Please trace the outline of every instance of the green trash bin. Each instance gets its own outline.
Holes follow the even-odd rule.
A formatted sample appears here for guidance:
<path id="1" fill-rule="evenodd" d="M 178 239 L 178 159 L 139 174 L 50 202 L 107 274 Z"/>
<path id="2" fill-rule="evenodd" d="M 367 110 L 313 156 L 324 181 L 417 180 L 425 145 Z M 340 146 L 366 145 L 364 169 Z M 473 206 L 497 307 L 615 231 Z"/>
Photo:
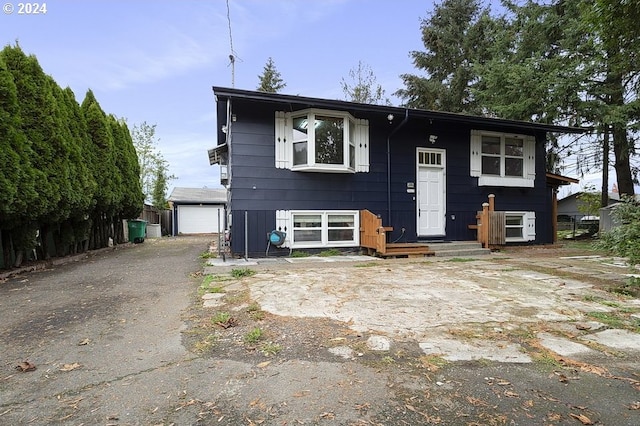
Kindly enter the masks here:
<path id="1" fill-rule="evenodd" d="M 146 220 L 134 219 L 136 220 L 128 220 L 128 226 L 129 242 L 134 243 L 140 243 L 144 242 L 144 240 L 146 233 Z"/>

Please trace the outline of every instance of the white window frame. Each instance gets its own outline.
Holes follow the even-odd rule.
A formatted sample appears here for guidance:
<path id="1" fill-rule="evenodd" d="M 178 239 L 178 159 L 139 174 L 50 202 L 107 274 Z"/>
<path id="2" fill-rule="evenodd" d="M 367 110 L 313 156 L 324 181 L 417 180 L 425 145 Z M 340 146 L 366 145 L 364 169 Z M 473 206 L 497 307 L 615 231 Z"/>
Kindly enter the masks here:
<path id="1" fill-rule="evenodd" d="M 355 210 L 294 210 L 290 211 L 276 211 L 276 229 L 286 232 L 285 243 L 281 246 L 294 249 L 311 248 L 350 247 L 357 247 L 360 245 L 359 236 L 359 211 Z M 318 228 L 313 228 L 321 231 L 321 240 L 316 242 L 301 241 L 295 242 L 295 233 L 296 229 L 294 226 L 296 215 L 321 215 L 321 226 Z M 348 215 L 353 216 L 353 227 L 335 227 L 330 229 L 342 229 L 353 230 L 353 239 L 341 241 L 329 241 L 329 215 Z"/>
<path id="2" fill-rule="evenodd" d="M 535 181 L 535 137 L 528 135 L 472 130 L 471 132 L 470 155 L 470 175 L 474 177 L 478 177 L 478 186 L 526 187 L 533 188 Z M 482 136 L 499 137 L 501 142 L 500 165 L 500 175 L 482 175 Z M 523 140 L 523 177 L 505 176 L 505 158 L 510 157 L 505 154 L 505 138 L 511 138 Z"/>
<path id="3" fill-rule="evenodd" d="M 536 236 L 535 225 L 535 212 L 527 211 L 507 211 L 504 213 L 505 217 L 505 228 L 518 228 L 522 228 L 522 232 L 520 237 L 506 237 L 507 233 L 505 229 L 505 242 L 521 242 L 534 241 Z M 522 225 L 518 226 L 513 226 L 507 225 L 507 217 L 522 217 Z"/>
<path id="4" fill-rule="evenodd" d="M 275 115 L 275 147 L 276 167 L 302 172 L 348 173 L 369 172 L 369 134 L 368 121 L 363 119 L 357 119 L 347 112 L 313 108 L 292 112 L 277 111 Z M 309 123 L 315 123 L 315 116 L 324 116 L 343 120 L 343 164 L 334 164 L 316 163 L 315 127 L 311 126 L 308 130 L 307 137 L 307 164 L 294 165 L 294 142 L 300 142 L 300 140 L 294 140 L 293 120 L 297 118 L 306 117 Z M 351 162 L 351 152 L 353 148 L 355 161 Z"/>

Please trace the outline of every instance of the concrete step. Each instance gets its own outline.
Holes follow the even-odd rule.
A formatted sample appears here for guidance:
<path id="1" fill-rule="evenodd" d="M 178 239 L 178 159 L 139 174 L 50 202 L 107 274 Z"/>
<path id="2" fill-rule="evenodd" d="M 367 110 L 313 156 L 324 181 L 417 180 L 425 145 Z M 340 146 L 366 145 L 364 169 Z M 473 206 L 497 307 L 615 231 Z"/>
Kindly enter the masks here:
<path id="1" fill-rule="evenodd" d="M 435 256 L 442 257 L 452 257 L 473 256 L 486 255 L 491 253 L 490 249 L 482 248 L 481 244 L 475 241 L 456 241 L 452 242 L 428 242 L 430 248 L 435 254 Z"/>
<path id="2" fill-rule="evenodd" d="M 436 257 L 465 257 L 482 256 L 491 254 L 491 250 L 484 248 L 477 248 L 475 249 L 471 249 L 449 250 L 444 250 L 434 251 Z"/>

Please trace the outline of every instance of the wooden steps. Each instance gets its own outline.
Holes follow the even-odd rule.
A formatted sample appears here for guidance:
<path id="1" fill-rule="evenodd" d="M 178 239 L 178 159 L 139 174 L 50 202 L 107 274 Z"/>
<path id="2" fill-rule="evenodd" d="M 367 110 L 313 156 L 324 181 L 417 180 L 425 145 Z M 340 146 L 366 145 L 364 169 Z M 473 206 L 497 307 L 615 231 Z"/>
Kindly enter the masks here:
<path id="1" fill-rule="evenodd" d="M 381 252 L 371 248 L 367 248 L 367 254 L 384 258 L 415 258 L 435 255 L 435 252 L 430 249 L 428 245 L 421 243 L 387 243 L 384 252 Z"/>

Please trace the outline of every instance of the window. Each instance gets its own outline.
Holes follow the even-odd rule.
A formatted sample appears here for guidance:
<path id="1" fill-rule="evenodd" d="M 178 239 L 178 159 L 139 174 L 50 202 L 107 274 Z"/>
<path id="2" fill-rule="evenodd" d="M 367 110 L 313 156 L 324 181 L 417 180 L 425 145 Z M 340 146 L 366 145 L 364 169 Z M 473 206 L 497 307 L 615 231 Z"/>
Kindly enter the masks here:
<path id="1" fill-rule="evenodd" d="M 296 171 L 315 171 L 345 173 L 368 172 L 369 167 L 368 124 L 366 120 L 357 119 L 345 112 L 311 109 L 290 113 L 276 112 L 276 167 L 290 169 Z"/>
<path id="2" fill-rule="evenodd" d="M 518 242 L 531 241 L 535 240 L 535 212 L 505 212 L 505 242 Z"/>
<path id="3" fill-rule="evenodd" d="M 478 186 L 498 186 L 533 187 L 535 176 L 535 137 L 523 135 L 513 135 L 490 132 L 481 132 L 473 130 L 471 134 L 471 176 L 478 176 Z"/>
<path id="4" fill-rule="evenodd" d="M 276 228 L 287 233 L 284 247 L 299 248 L 349 247 L 359 246 L 359 211 L 276 211 Z"/>

